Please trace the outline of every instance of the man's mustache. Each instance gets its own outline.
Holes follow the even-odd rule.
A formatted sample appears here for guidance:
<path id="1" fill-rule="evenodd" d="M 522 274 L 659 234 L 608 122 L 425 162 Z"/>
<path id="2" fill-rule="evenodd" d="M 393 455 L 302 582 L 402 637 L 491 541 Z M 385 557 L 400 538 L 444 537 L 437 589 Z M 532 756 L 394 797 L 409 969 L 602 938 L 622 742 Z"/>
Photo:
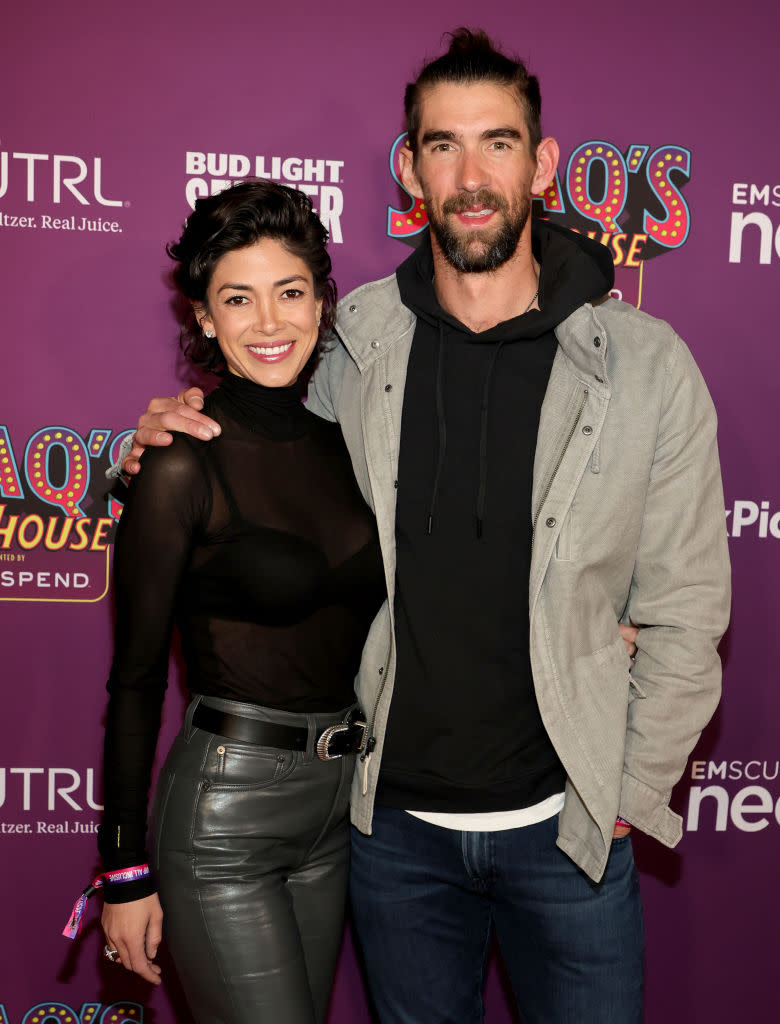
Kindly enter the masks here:
<path id="1" fill-rule="evenodd" d="M 444 201 L 442 208 L 442 214 L 462 213 L 476 206 L 488 207 L 504 213 L 508 211 L 508 204 L 504 197 L 488 189 L 482 189 L 473 194 L 461 193 Z"/>

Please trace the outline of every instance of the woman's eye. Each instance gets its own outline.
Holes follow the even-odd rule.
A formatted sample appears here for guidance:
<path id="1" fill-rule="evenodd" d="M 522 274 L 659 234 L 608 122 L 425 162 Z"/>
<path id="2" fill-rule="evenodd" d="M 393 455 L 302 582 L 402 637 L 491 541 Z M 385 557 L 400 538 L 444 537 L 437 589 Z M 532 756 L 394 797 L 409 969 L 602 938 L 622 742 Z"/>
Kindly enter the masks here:
<path id="1" fill-rule="evenodd" d="M 303 295 L 303 293 L 300 289 L 292 288 L 288 288 L 283 293 L 283 298 L 293 299 L 297 298 Z"/>
<path id="2" fill-rule="evenodd" d="M 237 306 L 241 306 L 245 305 L 248 300 L 246 296 L 239 295 L 235 295 L 229 297 L 226 301 L 227 305 Z"/>

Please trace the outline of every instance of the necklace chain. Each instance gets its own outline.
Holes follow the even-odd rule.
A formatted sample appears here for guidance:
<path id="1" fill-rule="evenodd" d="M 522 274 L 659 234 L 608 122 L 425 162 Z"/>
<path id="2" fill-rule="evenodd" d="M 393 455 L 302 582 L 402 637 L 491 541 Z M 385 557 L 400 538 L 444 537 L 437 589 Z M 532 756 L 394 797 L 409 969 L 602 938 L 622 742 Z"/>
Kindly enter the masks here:
<path id="1" fill-rule="evenodd" d="M 535 292 L 527 306 L 521 315 L 525 315 L 531 308 L 536 300 L 539 294 L 539 289 L 537 288 L 536 292 Z"/>

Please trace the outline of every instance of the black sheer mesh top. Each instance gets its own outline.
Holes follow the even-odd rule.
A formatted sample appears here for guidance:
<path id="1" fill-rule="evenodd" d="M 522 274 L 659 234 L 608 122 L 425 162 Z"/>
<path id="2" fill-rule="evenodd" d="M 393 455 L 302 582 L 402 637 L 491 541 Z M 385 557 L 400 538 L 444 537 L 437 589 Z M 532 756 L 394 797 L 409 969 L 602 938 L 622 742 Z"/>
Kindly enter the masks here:
<path id="1" fill-rule="evenodd" d="M 356 485 L 340 428 L 305 411 L 298 387 L 266 388 L 229 374 L 207 400 L 204 412 L 220 423 L 223 432 L 214 442 L 200 442 L 180 434 L 171 446 L 146 452 L 141 473 L 131 484 L 116 536 L 114 571 L 117 612 L 114 659 L 108 685 L 110 695 L 105 750 L 105 812 L 100 844 L 107 867 L 124 867 L 143 855 L 147 796 L 167 672 L 173 622 L 180 630 L 189 690 L 296 712 L 338 710 L 354 702 L 353 685 L 367 631 L 386 594 L 375 522 Z M 122 824 L 122 850 L 111 835 Z"/>

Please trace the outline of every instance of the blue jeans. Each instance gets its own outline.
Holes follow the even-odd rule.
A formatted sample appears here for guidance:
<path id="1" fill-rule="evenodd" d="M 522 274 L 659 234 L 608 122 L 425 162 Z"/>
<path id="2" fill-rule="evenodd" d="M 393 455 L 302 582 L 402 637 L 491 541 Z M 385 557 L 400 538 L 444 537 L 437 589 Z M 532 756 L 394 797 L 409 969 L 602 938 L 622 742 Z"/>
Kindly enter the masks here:
<path id="1" fill-rule="evenodd" d="M 460 832 L 428 824 L 403 811 L 377 806 L 370 838 L 352 829 L 351 892 L 355 923 L 364 954 L 371 990 L 382 1024 L 478 1024 L 484 1017 L 482 996 L 486 958 L 494 926 L 522 1018 L 525 1024 L 638 1024 L 642 1019 L 643 959 L 643 923 L 638 878 L 629 837 L 614 840 L 603 880 L 596 885 L 556 847 L 557 816 L 536 825 L 500 832 Z"/>

